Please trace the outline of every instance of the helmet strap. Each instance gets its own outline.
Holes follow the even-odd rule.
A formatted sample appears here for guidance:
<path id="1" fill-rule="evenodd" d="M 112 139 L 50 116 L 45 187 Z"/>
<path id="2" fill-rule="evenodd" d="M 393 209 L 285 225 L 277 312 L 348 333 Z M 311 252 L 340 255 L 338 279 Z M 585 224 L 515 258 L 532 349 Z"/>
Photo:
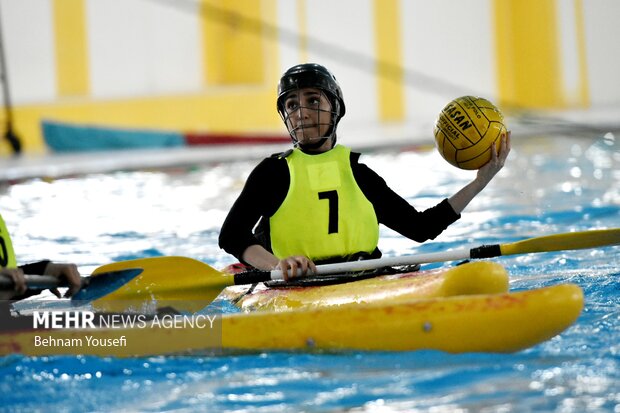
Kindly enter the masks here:
<path id="1" fill-rule="evenodd" d="M 302 151 L 311 151 L 315 150 L 319 148 L 327 141 L 328 137 L 324 137 L 319 140 L 315 142 L 306 144 L 302 144 L 297 141 L 295 141 L 295 146 L 299 147 Z"/>

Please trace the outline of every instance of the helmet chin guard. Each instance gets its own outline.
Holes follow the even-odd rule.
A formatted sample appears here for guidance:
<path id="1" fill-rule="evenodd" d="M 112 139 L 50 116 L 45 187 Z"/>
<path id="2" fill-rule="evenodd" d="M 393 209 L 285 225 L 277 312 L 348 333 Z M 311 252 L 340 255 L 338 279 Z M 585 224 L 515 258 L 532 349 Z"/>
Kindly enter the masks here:
<path id="1" fill-rule="evenodd" d="M 346 110 L 341 89 L 333 74 L 323 66 L 313 63 L 306 63 L 291 67 L 282 76 L 278 85 L 277 109 L 287 128 L 295 145 L 303 149 L 316 149 L 324 144 L 327 139 L 331 139 L 333 148 L 337 140 L 336 131 L 338 123 L 344 115 Z M 314 88 L 320 90 L 323 95 L 327 98 L 331 106 L 330 117 L 330 127 L 323 137 L 316 142 L 303 144 L 299 144 L 297 136 L 300 127 L 291 129 L 289 125 L 289 116 L 284 105 L 286 98 L 290 93 L 305 88 Z"/>

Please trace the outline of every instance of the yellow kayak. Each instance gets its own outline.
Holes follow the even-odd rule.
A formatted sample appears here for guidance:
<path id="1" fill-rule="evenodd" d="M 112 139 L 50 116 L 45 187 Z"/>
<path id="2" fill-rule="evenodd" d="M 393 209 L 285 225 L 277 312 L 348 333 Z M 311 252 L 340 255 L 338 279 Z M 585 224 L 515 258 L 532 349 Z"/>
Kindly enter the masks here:
<path id="1" fill-rule="evenodd" d="M 401 299 L 397 302 L 381 300 L 370 303 L 291 309 L 287 311 L 263 311 L 218 315 L 214 324 L 203 323 L 188 327 L 153 325 L 136 328 L 73 328 L 50 330 L 42 329 L 4 333 L 0 337 L 0 355 L 14 354 L 41 355 L 78 354 L 121 357 L 172 354 L 225 354 L 233 352 L 258 352 L 274 350 L 293 351 L 332 351 L 355 350 L 404 351 L 431 349 L 453 353 L 472 352 L 513 352 L 538 344 L 560 333 L 575 322 L 583 308 L 583 295 L 579 286 L 572 284 L 563 284 L 534 290 L 506 293 L 459 295 L 446 297 Z"/>

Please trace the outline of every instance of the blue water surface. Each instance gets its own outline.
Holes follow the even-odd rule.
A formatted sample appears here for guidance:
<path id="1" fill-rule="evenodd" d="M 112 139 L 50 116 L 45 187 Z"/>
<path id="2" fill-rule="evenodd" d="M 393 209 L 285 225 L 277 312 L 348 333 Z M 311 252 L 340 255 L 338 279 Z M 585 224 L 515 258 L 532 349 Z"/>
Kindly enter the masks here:
<path id="1" fill-rule="evenodd" d="M 331 412 L 335 411 L 372 412 L 620 412 L 620 246 L 496 258 L 509 270 L 512 291 L 571 282 L 583 287 L 586 303 L 582 315 L 572 327 L 548 341 L 515 354 L 447 354 L 435 351 L 416 352 L 274 353 L 212 357 L 156 357 L 123 359 L 75 356 L 53 357 L 27 357 L 16 355 L 0 358 L 0 411 L 128 412 Z M 32 180 L 1 188 L 0 209 L 13 234 L 20 263 L 43 258 L 77 262 L 84 273 L 103 263 L 141 257 L 176 255 L 193 257 L 219 268 L 235 261 L 216 246 L 220 225 L 254 164 L 250 162 L 231 162 L 162 171 L 122 172 L 49 181 Z M 433 241 L 419 245 L 383 228 L 381 248 L 386 256 L 432 252 L 484 244 L 505 243 L 543 235 L 620 226 L 620 142 L 611 134 L 587 137 L 550 136 L 513 139 L 513 151 L 504 170 L 469 206 L 460 220 Z M 366 153 L 361 159 L 383 175 L 391 186 L 419 208 L 430 207 L 456 191 L 474 177 L 475 172 L 458 170 L 443 162 L 435 152 L 378 152 Z M 218 302 L 225 311 L 235 311 L 229 303 Z M 447 266 L 455 263 L 435 263 L 425 268 Z"/>

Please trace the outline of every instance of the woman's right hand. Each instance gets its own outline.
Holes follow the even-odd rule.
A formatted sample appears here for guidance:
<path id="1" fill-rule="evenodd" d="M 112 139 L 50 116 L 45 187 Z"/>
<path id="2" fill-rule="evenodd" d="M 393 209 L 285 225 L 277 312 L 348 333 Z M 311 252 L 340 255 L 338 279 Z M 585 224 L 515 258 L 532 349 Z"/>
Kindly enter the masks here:
<path id="1" fill-rule="evenodd" d="M 304 276 L 308 274 L 316 273 L 316 267 L 313 261 L 307 257 L 303 256 L 290 256 L 279 261 L 275 268 L 277 270 L 281 270 L 285 281 L 298 276 L 298 270 L 301 270 L 301 276 Z M 290 275 L 288 274 L 290 269 Z"/>
<path id="2" fill-rule="evenodd" d="M 282 270 L 285 282 L 299 275 L 297 273 L 300 269 L 301 275 L 305 275 L 309 273 L 316 273 L 316 267 L 313 261 L 304 256 L 290 256 L 283 259 L 279 259 L 263 247 L 257 244 L 253 244 L 246 248 L 241 258 L 246 263 L 258 269 L 267 271 L 276 270 Z M 289 269 L 292 275 L 289 278 Z"/>

